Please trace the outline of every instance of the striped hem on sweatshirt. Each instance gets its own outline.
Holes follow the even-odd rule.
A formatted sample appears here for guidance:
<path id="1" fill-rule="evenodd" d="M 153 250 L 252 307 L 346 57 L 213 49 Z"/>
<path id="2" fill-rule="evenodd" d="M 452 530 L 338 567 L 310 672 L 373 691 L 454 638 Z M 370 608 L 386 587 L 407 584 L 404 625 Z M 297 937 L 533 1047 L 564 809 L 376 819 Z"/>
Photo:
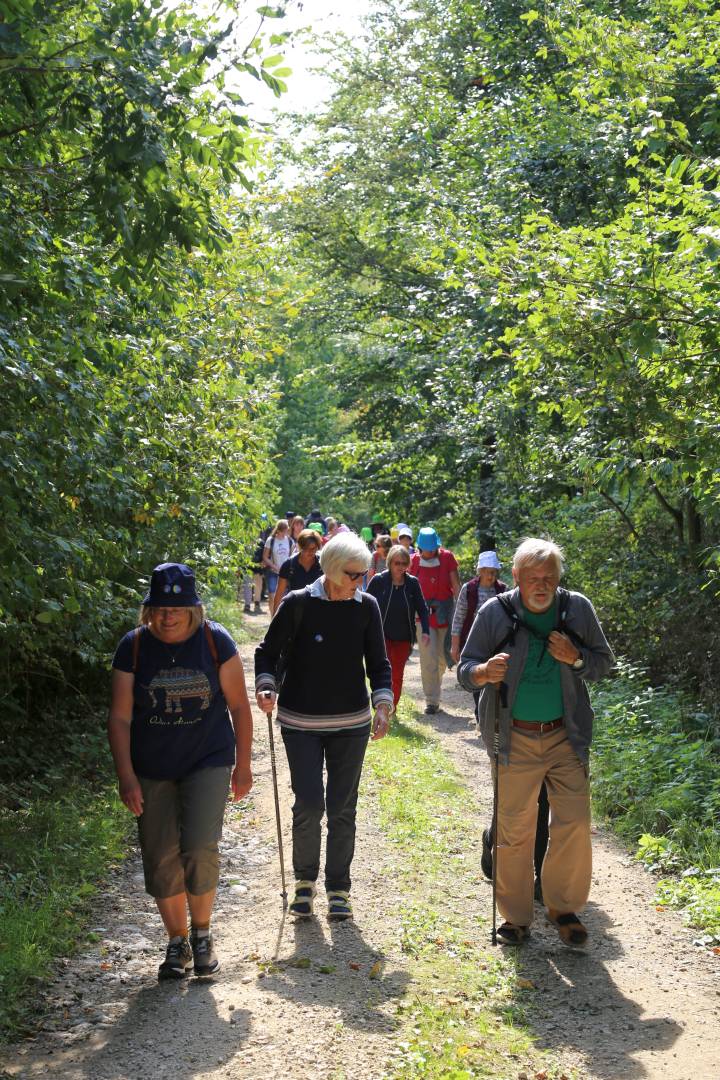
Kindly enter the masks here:
<path id="1" fill-rule="evenodd" d="M 321 716 L 298 713 L 279 705 L 277 712 L 277 718 L 281 726 L 306 731 L 337 731 L 363 727 L 370 723 L 371 715 L 369 706 L 351 713 L 325 715 Z"/>

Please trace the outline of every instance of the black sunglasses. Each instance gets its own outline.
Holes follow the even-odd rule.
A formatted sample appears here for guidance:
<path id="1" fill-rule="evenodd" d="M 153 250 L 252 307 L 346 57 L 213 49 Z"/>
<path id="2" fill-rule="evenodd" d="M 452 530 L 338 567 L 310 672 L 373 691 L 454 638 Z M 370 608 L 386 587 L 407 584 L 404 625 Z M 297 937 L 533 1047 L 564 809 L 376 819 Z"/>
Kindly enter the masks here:
<path id="1" fill-rule="evenodd" d="M 344 569 L 343 572 L 351 581 L 356 581 L 364 577 L 365 571 L 361 571 L 357 572 Z"/>

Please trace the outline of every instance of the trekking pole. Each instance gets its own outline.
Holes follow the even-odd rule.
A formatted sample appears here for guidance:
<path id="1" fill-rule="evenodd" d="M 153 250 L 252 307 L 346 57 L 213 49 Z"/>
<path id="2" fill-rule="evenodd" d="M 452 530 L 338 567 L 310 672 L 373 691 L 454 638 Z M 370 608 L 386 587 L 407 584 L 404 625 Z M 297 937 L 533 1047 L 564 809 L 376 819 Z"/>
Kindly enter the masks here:
<path id="1" fill-rule="evenodd" d="M 273 715 L 271 711 L 267 715 L 271 765 L 275 807 L 275 811 L 282 889 L 283 911 L 287 911 L 288 899 L 285 876 L 284 859 L 280 811 L 276 763 L 273 728 Z"/>
<path id="2" fill-rule="evenodd" d="M 493 946 L 497 946 L 497 872 L 498 836 L 499 760 L 499 738 L 500 702 L 500 686 L 495 686 L 494 715 L 493 756 L 494 763 L 493 776 L 493 799 L 492 832 L 493 841 L 492 856 L 492 928 L 491 941 Z"/>

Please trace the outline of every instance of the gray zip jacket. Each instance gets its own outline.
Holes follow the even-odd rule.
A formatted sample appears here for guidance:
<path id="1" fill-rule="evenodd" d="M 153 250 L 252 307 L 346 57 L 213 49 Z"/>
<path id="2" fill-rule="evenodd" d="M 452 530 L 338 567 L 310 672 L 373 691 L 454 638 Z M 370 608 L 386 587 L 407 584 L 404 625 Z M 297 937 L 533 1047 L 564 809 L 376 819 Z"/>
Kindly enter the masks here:
<path id="1" fill-rule="evenodd" d="M 493 597 L 479 609 L 460 657 L 457 673 L 458 682 L 467 691 L 479 691 L 478 716 L 481 734 L 489 755 L 492 756 L 495 718 L 495 687 L 489 683 L 480 688 L 471 681 L 472 669 L 500 651 L 510 654 L 506 676 L 507 700 L 500 708 L 499 737 L 499 760 L 505 765 L 509 764 L 512 707 L 528 653 L 528 630 L 520 626 L 514 640 L 497 649 L 511 628 L 511 623 L 499 600 Z M 582 593 L 570 592 L 567 606 L 566 627 L 582 639 L 583 645 L 574 642 L 582 655 L 583 666 L 577 670 L 564 663 L 560 663 L 564 721 L 570 743 L 583 764 L 587 764 L 589 748 L 592 740 L 593 712 L 585 682 L 600 679 L 608 674 L 614 662 L 614 657 L 603 632 L 592 604 Z M 519 589 L 515 588 L 505 594 L 521 617 L 522 611 Z"/>

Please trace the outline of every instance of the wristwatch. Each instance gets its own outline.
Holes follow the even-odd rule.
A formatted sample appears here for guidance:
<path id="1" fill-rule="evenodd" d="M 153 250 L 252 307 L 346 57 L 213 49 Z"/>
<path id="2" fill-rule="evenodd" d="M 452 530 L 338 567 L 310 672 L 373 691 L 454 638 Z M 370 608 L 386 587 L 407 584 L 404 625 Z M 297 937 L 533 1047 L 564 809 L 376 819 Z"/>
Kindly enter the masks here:
<path id="1" fill-rule="evenodd" d="M 574 670 L 580 670 L 584 665 L 584 660 L 581 654 L 572 664 L 571 667 Z"/>

